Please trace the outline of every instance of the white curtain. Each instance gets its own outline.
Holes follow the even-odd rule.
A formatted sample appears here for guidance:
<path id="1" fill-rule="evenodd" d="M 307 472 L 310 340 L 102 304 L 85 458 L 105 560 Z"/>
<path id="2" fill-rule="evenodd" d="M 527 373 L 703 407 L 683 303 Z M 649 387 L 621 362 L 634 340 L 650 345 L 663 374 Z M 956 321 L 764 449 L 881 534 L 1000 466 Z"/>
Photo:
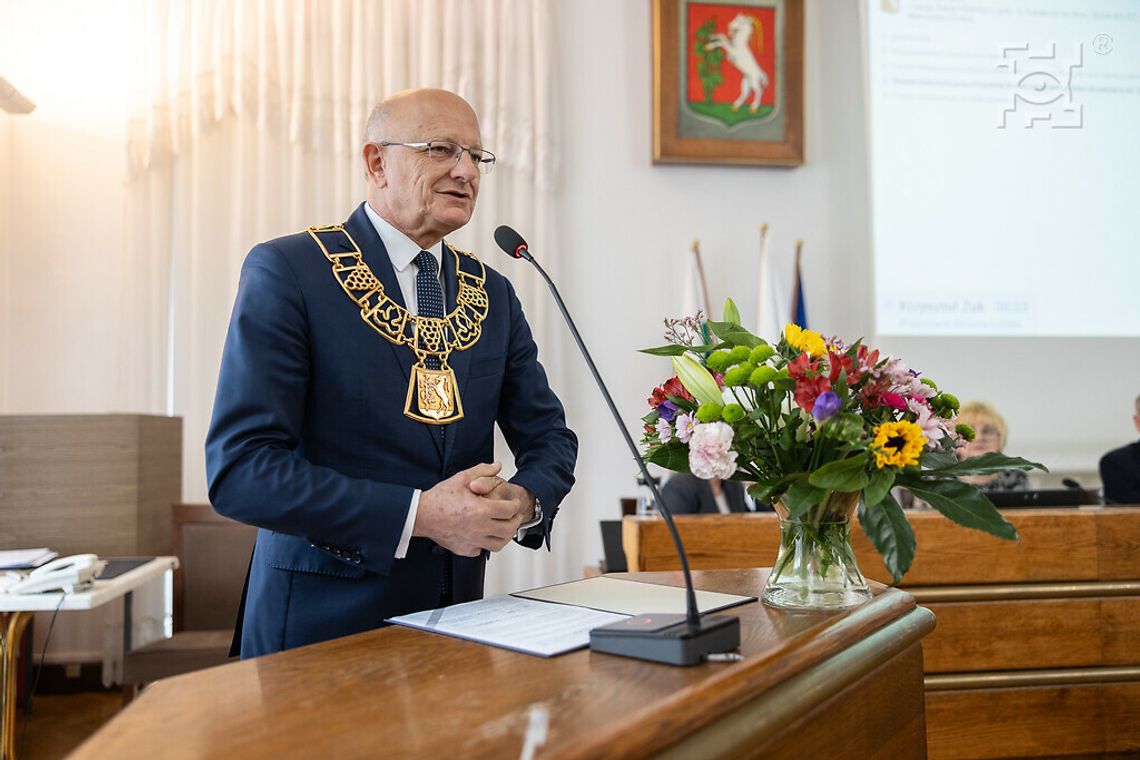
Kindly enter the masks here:
<path id="1" fill-rule="evenodd" d="M 154 297 L 147 302 L 158 347 L 153 352 L 166 355 L 167 410 L 185 417 L 184 490 L 187 500 L 206 500 L 203 445 L 212 405 L 219 360 L 242 259 L 253 243 L 316 225 L 343 221 L 364 196 L 365 182 L 359 155 L 365 118 L 374 102 L 389 93 L 417 86 L 444 87 L 465 96 L 479 114 L 484 144 L 500 157 L 494 173 L 484 180 L 473 222 L 450 239 L 481 256 L 515 282 L 539 342 L 542 360 L 551 371 L 561 366 L 562 330 L 534 274 L 497 253 L 490 234 L 499 223 L 511 223 L 558 269 L 550 199 L 558 175 L 552 12 L 543 0 L 133 0 L 144 30 L 136 38 L 129 131 L 129 244 L 153 264 Z M 511 546 L 489 564 L 489 593 L 579 576 L 564 552 L 548 556 Z"/>

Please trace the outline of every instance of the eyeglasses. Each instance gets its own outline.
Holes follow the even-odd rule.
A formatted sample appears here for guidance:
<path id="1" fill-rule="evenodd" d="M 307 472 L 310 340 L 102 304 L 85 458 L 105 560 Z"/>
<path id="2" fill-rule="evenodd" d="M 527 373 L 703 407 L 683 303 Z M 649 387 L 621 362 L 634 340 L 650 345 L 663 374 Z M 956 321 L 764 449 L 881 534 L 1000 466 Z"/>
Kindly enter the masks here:
<path id="1" fill-rule="evenodd" d="M 457 165 L 461 159 L 464 153 L 468 153 L 480 174 L 486 175 L 492 171 L 496 161 L 495 155 L 489 151 L 478 148 L 466 147 L 447 140 L 432 140 L 423 142 L 406 142 L 384 141 L 377 144 L 384 147 L 393 146 L 401 146 L 416 149 L 425 155 L 428 159 L 444 163 L 450 161 L 452 165 Z"/>

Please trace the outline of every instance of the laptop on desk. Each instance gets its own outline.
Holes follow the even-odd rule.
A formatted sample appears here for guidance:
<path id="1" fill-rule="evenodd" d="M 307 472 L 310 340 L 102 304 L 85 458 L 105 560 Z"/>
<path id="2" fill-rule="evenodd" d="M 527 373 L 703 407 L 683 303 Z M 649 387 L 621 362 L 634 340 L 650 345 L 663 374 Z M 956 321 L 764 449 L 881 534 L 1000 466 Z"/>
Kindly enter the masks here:
<path id="1" fill-rule="evenodd" d="M 1087 494 L 1075 489 L 1044 489 L 1042 490 L 1010 491 L 1001 491 L 989 492 L 985 494 L 997 508 L 1004 508 L 1073 507 L 1093 503 Z"/>

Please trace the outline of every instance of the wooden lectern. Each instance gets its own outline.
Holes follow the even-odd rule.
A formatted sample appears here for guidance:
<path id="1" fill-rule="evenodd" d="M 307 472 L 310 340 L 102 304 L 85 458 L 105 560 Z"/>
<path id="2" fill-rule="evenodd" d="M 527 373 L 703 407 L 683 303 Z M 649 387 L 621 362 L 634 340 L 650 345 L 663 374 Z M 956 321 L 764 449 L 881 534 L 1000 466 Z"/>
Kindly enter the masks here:
<path id="1" fill-rule="evenodd" d="M 544 659 L 412 629 L 391 627 L 158 682 L 71 755 L 72 760 L 151 758 L 413 757 L 512 758 L 520 755 L 531 707 L 542 705 L 550 712 L 548 737 L 535 756 L 545 759 L 777 757 L 924 757 L 921 638 L 933 627 L 933 617 L 904 592 L 874 584 L 874 599 L 859 608 L 835 613 L 785 612 L 750 603 L 729 610 L 741 618 L 743 660 L 682 668 L 584 651 Z M 695 572 L 696 588 L 757 595 L 767 576 L 767 569 Z M 679 573 L 641 573 L 631 579 L 682 585 Z"/>

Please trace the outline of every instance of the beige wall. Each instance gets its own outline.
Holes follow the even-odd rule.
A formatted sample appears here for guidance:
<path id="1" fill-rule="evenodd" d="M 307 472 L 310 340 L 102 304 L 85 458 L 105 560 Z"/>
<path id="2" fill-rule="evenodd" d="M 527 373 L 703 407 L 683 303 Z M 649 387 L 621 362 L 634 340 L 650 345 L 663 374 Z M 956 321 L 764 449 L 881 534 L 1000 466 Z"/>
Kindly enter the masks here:
<path id="1" fill-rule="evenodd" d="M 11 0 L 5 3 L 0 71 L 38 105 L 33 114 L 9 117 L 0 138 L 5 163 L 0 197 L 8 222 L 0 251 L 7 296 L 0 306 L 6 337 L 0 369 L 0 413 L 163 412 L 161 401 L 139 391 L 139 375 L 130 360 L 143 326 L 132 320 L 132 306 L 141 296 L 126 236 L 126 115 L 128 46 L 122 36 L 130 27 L 127 0 L 64 0 L 52 4 L 50 12 L 36 0 Z"/>

